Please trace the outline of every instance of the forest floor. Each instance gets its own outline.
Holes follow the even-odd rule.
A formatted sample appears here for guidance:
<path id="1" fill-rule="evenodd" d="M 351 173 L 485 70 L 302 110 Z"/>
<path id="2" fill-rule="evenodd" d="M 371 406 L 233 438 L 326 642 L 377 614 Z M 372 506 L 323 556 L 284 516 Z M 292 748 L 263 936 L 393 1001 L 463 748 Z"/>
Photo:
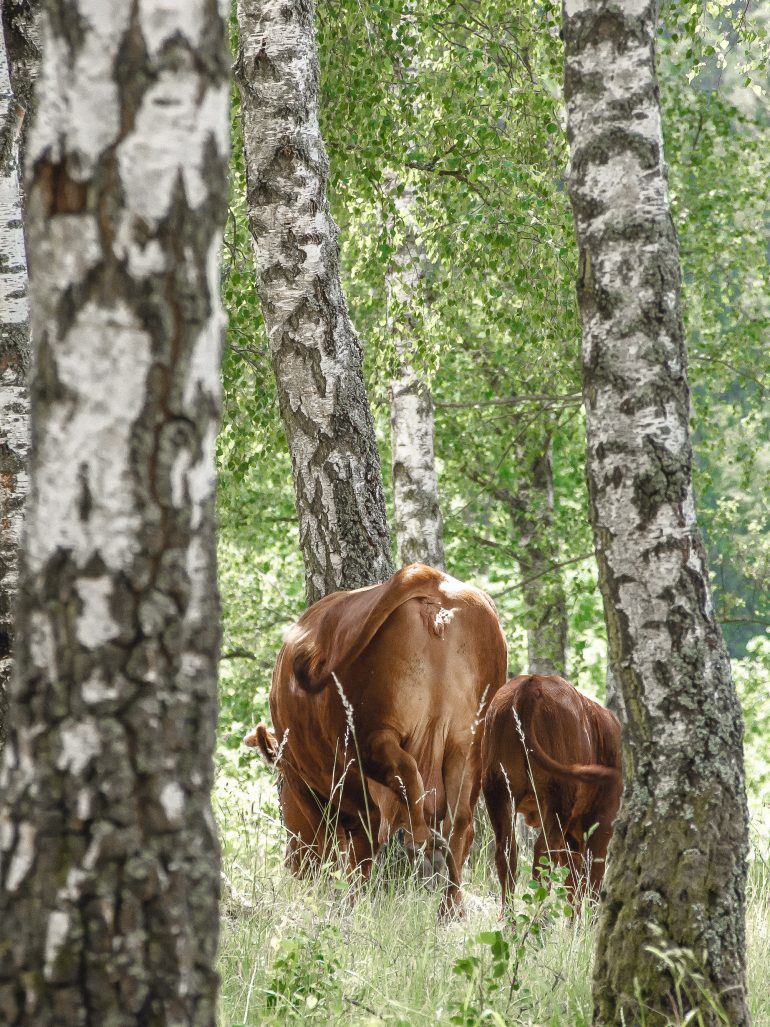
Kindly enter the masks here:
<path id="1" fill-rule="evenodd" d="M 385 1023 L 407 1027 L 431 1024 L 518 1024 L 557 1027 L 581 1027 L 591 1020 L 591 974 L 596 922 L 591 908 L 578 917 L 566 916 L 558 882 L 546 898 L 530 879 L 531 865 L 520 859 L 515 921 L 504 925 L 499 919 L 499 891 L 491 859 L 490 832 L 485 810 L 477 813 L 477 838 L 464 874 L 466 916 L 446 923 L 437 919 L 438 896 L 413 879 L 397 853 L 377 863 L 371 883 L 356 894 L 342 875 L 330 866 L 317 881 L 296 881 L 283 866 L 284 831 L 280 825 L 274 779 L 254 761 L 248 774 L 219 775 L 216 808 L 222 830 L 225 885 L 220 953 L 222 984 L 220 1019 L 222 1027 L 287 1023 L 371 1025 Z M 754 1027 L 770 1027 L 770 872 L 766 840 L 755 840 L 749 876 L 747 932 L 750 1005 Z M 684 988 L 688 988 L 688 968 L 681 966 Z M 686 1022 L 672 1012 L 671 1025 Z"/>

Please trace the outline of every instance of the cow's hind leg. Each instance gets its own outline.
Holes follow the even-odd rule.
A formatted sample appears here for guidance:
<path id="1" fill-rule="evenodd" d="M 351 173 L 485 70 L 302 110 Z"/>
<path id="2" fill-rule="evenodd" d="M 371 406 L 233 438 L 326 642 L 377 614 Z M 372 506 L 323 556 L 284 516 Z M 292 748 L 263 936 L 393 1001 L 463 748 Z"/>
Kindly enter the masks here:
<path id="1" fill-rule="evenodd" d="M 514 889 L 517 869 L 517 846 L 514 825 L 514 812 L 511 792 L 508 784 L 502 775 L 495 774 L 484 779 L 483 788 L 485 801 L 495 837 L 495 863 L 501 888 L 503 913 L 507 902 Z"/>
<path id="2" fill-rule="evenodd" d="M 388 788 L 398 800 L 398 820 L 383 812 L 383 821 L 388 817 L 391 831 L 395 831 L 402 827 L 411 835 L 415 849 L 425 846 L 426 855 L 435 873 L 447 874 L 444 842 L 428 825 L 424 812 L 425 790 L 421 775 L 413 757 L 403 749 L 396 733 L 390 729 L 384 729 L 370 734 L 363 746 L 362 758 L 367 776 Z"/>
<path id="3" fill-rule="evenodd" d="M 474 838 L 473 811 L 480 789 L 477 763 L 478 757 L 474 752 L 461 747 L 456 749 L 450 749 L 445 756 L 442 771 L 447 811 L 442 826 L 442 834 L 448 840 L 449 856 L 448 864 L 449 878 L 442 906 L 442 914 L 462 912 L 462 898 L 460 885 L 462 869 Z"/>

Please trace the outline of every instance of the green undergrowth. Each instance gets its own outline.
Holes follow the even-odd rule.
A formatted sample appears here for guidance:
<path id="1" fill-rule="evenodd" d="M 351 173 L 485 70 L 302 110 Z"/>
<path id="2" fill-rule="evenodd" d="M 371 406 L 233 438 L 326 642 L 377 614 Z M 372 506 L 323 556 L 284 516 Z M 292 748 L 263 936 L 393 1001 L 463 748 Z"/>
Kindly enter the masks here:
<path id="1" fill-rule="evenodd" d="M 499 919 L 499 893 L 491 859 L 491 834 L 485 813 L 478 811 L 476 840 L 465 873 L 466 916 L 446 923 L 437 918 L 439 896 L 413 877 L 396 847 L 377 862 L 371 883 L 355 888 L 331 865 L 314 881 L 297 881 L 282 867 L 283 837 L 273 779 L 254 762 L 236 777 L 220 774 L 217 792 L 217 811 L 222 831 L 225 881 L 220 956 L 221 985 L 220 1022 L 223 1027 L 286 1023 L 428 1025 L 522 1024 L 555 1027 L 589 1025 L 592 1007 L 590 982 L 595 934 L 594 911 L 584 908 L 578 918 L 570 916 L 558 874 L 548 893 L 531 880 L 531 862 L 521 856 L 514 914 L 505 923 Z M 770 994 L 765 977 L 770 960 L 770 867 L 757 847 L 751 862 L 748 911 L 749 983 L 754 1027 L 770 1027 Z"/>

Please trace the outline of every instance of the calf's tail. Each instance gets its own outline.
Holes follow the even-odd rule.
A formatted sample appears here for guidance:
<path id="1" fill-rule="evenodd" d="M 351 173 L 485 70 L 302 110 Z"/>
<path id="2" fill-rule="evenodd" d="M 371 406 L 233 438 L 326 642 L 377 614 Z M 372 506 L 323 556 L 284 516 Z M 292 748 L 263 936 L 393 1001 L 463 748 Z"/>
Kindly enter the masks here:
<path id="1" fill-rule="evenodd" d="M 518 705 L 518 710 L 527 747 L 532 758 L 539 766 L 558 778 L 568 781 L 577 781 L 588 784 L 597 784 L 603 782 L 616 781 L 620 775 L 615 768 L 597 764 L 563 764 L 554 759 L 542 746 L 538 737 L 537 723 L 541 718 L 540 706 L 543 695 L 540 686 L 533 678 L 529 678 L 522 686 L 522 697 Z"/>

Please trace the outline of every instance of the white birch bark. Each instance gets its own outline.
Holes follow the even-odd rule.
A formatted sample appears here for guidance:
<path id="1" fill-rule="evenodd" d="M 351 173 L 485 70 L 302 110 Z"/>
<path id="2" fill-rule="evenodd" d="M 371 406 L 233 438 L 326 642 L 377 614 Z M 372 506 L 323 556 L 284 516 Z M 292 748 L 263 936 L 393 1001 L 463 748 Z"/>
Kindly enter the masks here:
<path id="1" fill-rule="evenodd" d="M 391 464 L 398 561 L 400 565 L 419 562 L 444 569 L 443 528 L 436 471 L 433 402 L 429 386 L 416 372 L 413 361 L 424 319 L 426 256 L 417 223 L 415 187 L 404 168 L 400 175 L 392 170 L 384 175 L 385 188 L 392 207 L 388 225 L 393 253 L 385 275 L 387 326 L 396 353 L 397 367 L 389 388 L 391 421 Z M 416 35 L 416 3 L 406 0 L 402 10 L 398 34 L 401 52 L 395 63 L 393 93 L 404 115 L 410 113 L 404 88 L 417 76 Z"/>
<path id="2" fill-rule="evenodd" d="M 729 661 L 711 601 L 703 546 L 696 522 L 692 488 L 686 355 L 680 300 L 680 264 L 667 193 L 655 59 L 657 8 L 653 1 L 564 0 L 565 86 L 571 154 L 569 185 L 580 250 L 578 293 L 583 326 L 582 357 L 587 428 L 587 466 L 591 510 L 613 669 L 622 698 L 626 791 L 611 849 L 600 923 L 594 986 L 595 1024 L 640 1023 L 642 1003 L 646 1024 L 669 1023 L 675 987 L 664 962 L 652 949 L 670 952 L 703 975 L 704 987 L 723 1005 L 729 1024 L 747 1025 L 744 934 L 747 815 L 743 774 L 741 713 L 731 679 Z M 704 1024 L 721 1022 L 693 982 L 680 989 L 684 1010 L 698 1008 Z"/>
<path id="3" fill-rule="evenodd" d="M 398 239 L 386 277 L 388 313 L 387 322 L 398 360 L 397 372 L 390 384 L 392 471 L 398 561 L 400 565 L 421 562 L 440 569 L 444 569 L 443 525 L 440 507 L 434 447 L 434 424 L 432 396 L 429 386 L 415 371 L 411 357 L 416 345 L 417 320 L 413 312 L 423 293 L 424 257 L 414 219 L 414 192 L 408 185 L 396 196 L 396 176 L 391 174 L 393 201 L 396 215 L 392 228 Z"/>
<path id="4" fill-rule="evenodd" d="M 27 130 L 33 119 L 34 111 L 34 92 L 40 57 L 40 28 L 43 0 L 1 0 L 0 11 L 5 40 L 6 55 L 17 120 L 20 125 L 18 166 L 20 183 L 23 189 Z"/>
<path id="5" fill-rule="evenodd" d="M 337 234 L 327 200 L 328 162 L 318 126 L 319 73 L 314 28 L 314 8 L 310 0 L 237 0 L 239 43 L 235 74 L 240 88 L 247 181 L 248 218 L 254 245 L 257 281 L 277 384 L 281 413 L 291 455 L 308 602 L 341 588 L 351 589 L 385 580 L 393 570 L 379 458 L 371 413 L 365 391 L 360 342 L 350 321 L 341 286 Z"/>
<path id="6" fill-rule="evenodd" d="M 219 635 L 214 542 L 214 450 L 218 419 L 222 315 L 219 298 L 218 251 L 226 210 L 229 121 L 228 4 L 162 0 L 122 5 L 90 0 L 50 0 L 45 11 L 37 115 L 29 143 L 29 248 L 33 326 L 31 487 L 24 536 L 14 678 L 0 784 L 0 1022 L 7 1024 L 214 1025 L 216 1001 L 218 845 L 210 803 Z"/>
<path id="7" fill-rule="evenodd" d="M 22 199 L 18 173 L 19 139 L 19 119 L 10 81 L 4 34 L 0 30 L 0 751 L 5 740 L 7 699 L 13 663 L 14 611 L 18 580 L 18 554 L 24 503 L 28 488 L 27 462 L 29 445 L 29 403 L 27 381 L 29 354 L 29 319 L 27 269 L 23 225 Z"/>

